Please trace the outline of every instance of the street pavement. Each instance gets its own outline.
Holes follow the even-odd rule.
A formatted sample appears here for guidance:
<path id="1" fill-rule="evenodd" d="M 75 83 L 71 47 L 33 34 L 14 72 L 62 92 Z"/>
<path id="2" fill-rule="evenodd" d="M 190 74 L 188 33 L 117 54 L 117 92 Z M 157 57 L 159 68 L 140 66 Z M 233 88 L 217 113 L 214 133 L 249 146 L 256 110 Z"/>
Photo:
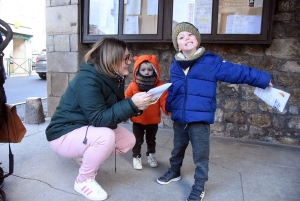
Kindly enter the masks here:
<path id="1" fill-rule="evenodd" d="M 203 201 L 300 201 L 300 147 L 270 144 L 266 143 L 217 137 L 211 137 L 210 148 L 209 179 L 205 187 L 206 193 Z M 14 155 L 14 173 L 4 179 L 2 190 L 6 193 L 7 201 L 83 201 L 88 200 L 74 191 L 73 186 L 79 167 L 73 160 L 60 157 L 51 150 L 45 136 L 45 130 L 51 119 L 46 118 L 46 122 L 39 124 L 24 124 L 27 129 L 27 132 L 21 143 L 11 144 L 12 151 Z M 157 168 L 151 168 L 147 163 L 145 158 L 146 144 L 142 147 L 143 170 L 133 170 L 131 151 L 116 157 L 117 169 L 115 173 L 115 156 L 108 158 L 100 168 L 96 179 L 99 183 L 109 194 L 108 201 L 184 201 L 189 194 L 193 183 L 193 176 L 195 167 L 193 163 L 191 147 L 187 148 L 182 170 L 182 180 L 165 185 L 160 185 L 155 181 L 159 176 L 163 175 L 169 166 L 169 159 L 172 148 L 173 133 L 172 129 L 160 127 L 157 136 L 157 150 L 156 155 L 159 163 Z M 8 171 L 8 143 L 0 144 L 0 163 L 4 171 Z M 121 124 L 130 130 L 131 124 Z"/>

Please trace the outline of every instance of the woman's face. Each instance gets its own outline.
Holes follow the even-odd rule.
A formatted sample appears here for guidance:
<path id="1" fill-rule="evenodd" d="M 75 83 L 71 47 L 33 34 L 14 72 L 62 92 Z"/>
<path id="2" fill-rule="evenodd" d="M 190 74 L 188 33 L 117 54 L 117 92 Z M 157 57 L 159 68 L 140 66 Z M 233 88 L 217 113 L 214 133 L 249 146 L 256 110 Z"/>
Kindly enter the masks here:
<path id="1" fill-rule="evenodd" d="M 131 56 L 127 48 L 126 47 L 125 53 L 123 57 L 122 63 L 118 70 L 118 73 L 123 76 L 127 76 L 129 73 L 128 67 L 131 63 Z"/>

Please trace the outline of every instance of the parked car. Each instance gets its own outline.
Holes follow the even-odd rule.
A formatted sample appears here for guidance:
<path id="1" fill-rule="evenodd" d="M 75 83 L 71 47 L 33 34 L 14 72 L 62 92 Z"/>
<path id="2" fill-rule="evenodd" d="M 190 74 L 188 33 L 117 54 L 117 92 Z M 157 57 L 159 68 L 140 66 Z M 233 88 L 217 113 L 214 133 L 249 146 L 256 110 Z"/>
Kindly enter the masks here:
<path id="1" fill-rule="evenodd" d="M 43 49 L 41 53 L 36 57 L 35 70 L 37 74 L 38 74 L 41 79 L 46 79 L 47 65 L 47 56 L 46 49 Z"/>
<path id="2" fill-rule="evenodd" d="M 36 59 L 39 54 L 34 53 L 36 54 L 34 54 L 33 52 L 31 60 L 32 66 L 32 70 L 35 70 Z"/>

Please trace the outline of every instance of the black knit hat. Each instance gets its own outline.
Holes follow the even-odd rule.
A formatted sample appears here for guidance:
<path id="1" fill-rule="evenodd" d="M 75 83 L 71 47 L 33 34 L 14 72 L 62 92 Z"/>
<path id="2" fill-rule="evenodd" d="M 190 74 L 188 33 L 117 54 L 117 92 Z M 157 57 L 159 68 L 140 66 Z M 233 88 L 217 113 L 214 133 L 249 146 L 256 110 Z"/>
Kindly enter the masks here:
<path id="1" fill-rule="evenodd" d="M 192 24 L 188 22 L 180 22 L 182 23 L 178 23 L 174 28 L 172 33 L 172 37 L 173 45 L 176 51 L 179 51 L 177 40 L 177 37 L 180 32 L 185 31 L 192 33 L 196 38 L 198 42 L 198 46 L 197 48 L 201 47 L 200 46 L 201 41 L 201 37 L 200 33 L 196 27 Z"/>

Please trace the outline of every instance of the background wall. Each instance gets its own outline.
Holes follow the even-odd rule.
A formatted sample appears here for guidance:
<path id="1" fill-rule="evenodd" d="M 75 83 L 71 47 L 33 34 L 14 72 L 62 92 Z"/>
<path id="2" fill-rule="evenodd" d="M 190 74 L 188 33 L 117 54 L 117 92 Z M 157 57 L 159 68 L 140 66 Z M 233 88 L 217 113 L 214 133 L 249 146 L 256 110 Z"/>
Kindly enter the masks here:
<path id="1" fill-rule="evenodd" d="M 211 127 L 211 135 L 266 141 L 272 143 L 277 143 L 290 144 L 300 146 L 300 118 L 299 114 L 300 102 L 300 5 L 298 0 L 283 0 L 277 2 L 273 27 L 273 40 L 270 47 L 259 45 L 203 44 L 206 50 L 214 52 L 226 60 L 236 63 L 248 65 L 271 73 L 274 87 L 281 89 L 290 93 L 291 95 L 284 112 L 280 113 L 275 111 L 257 98 L 253 93 L 254 87 L 246 85 L 237 85 L 219 82 L 217 92 L 218 107 L 216 114 L 215 122 Z M 49 116 L 53 115 L 60 98 L 64 91 L 68 83 L 75 75 L 82 57 L 89 47 L 79 43 L 79 11 L 78 0 L 46 0 L 46 22 L 48 62 L 48 72 L 47 76 L 48 88 L 48 112 Z M 169 77 L 168 70 L 171 60 L 176 53 L 171 43 L 131 43 L 128 48 L 133 55 L 149 54 L 153 54 L 157 56 L 161 70 L 161 79 L 165 82 L 169 82 Z M 169 117 L 163 116 L 162 126 L 172 127 L 172 122 Z M 126 80 L 127 86 L 131 79 L 129 75 Z"/>

